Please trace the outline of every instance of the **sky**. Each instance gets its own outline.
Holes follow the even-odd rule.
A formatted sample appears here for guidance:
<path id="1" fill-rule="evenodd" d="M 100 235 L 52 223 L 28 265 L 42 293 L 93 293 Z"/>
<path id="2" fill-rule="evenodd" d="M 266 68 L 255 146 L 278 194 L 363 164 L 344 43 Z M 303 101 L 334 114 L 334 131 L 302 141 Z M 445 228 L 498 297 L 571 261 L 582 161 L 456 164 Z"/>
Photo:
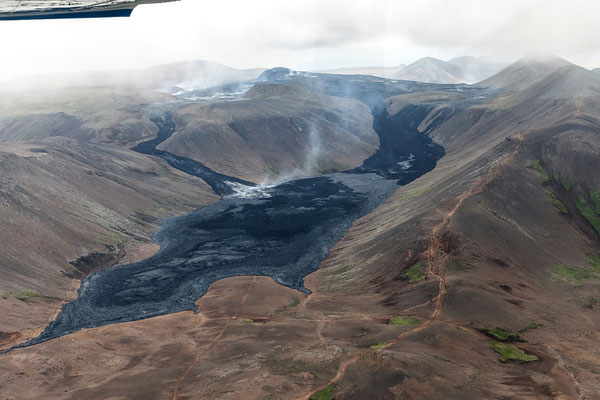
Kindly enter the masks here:
<path id="1" fill-rule="evenodd" d="M 510 61 L 534 51 L 552 52 L 587 68 L 600 67 L 600 2 L 596 0 L 358 0 L 218 0 L 182 0 L 178 2 L 138 6 L 130 18 L 24 21 L 0 21 L 0 80 L 35 74 L 89 70 L 99 70 L 141 67 L 182 60 L 199 59 L 214 61 L 237 68 L 284 66 L 301 70 L 310 70 L 343 67 L 408 64 L 426 55 L 444 59 L 464 55 L 486 56 L 501 61 Z"/>

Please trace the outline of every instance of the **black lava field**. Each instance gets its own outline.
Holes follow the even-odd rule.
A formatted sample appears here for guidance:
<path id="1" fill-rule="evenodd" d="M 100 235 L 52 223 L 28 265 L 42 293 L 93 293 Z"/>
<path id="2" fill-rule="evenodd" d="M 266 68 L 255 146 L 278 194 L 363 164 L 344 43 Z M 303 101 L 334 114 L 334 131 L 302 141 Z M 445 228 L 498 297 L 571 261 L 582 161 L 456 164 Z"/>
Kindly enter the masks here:
<path id="1" fill-rule="evenodd" d="M 164 221 L 153 239 L 161 247 L 157 254 L 143 261 L 98 272 L 86 277 L 83 281 L 77 298 L 64 306 L 57 317 L 40 336 L 19 346 L 27 346 L 58 337 L 83 329 L 195 309 L 195 303 L 215 281 L 232 276 L 270 276 L 282 285 L 307 292 L 303 285 L 303 277 L 315 271 L 336 242 L 340 240 L 354 221 L 370 212 L 391 195 L 400 184 L 406 184 L 434 168 L 444 151 L 442 147 L 433 143 L 426 134 L 417 131 L 418 121 L 428 109 L 418 108 L 391 118 L 383 106 L 383 99 L 393 94 L 432 89 L 433 85 L 355 77 L 351 80 L 342 77 L 325 75 L 288 77 L 283 70 L 273 70 L 262 77 L 262 81 L 289 83 L 290 78 L 333 95 L 358 98 L 370 106 L 375 118 L 374 127 L 380 137 L 380 149 L 360 167 L 351 171 L 295 180 L 269 187 L 262 187 L 216 173 L 200 163 L 156 149 L 157 145 L 172 134 L 174 127 L 168 111 L 153 120 L 161 128 L 158 138 L 139 145 L 132 150 L 161 157 L 174 167 L 203 179 L 223 198 L 218 202 L 185 215 Z M 456 86 L 457 90 L 467 90 L 462 86 Z"/>

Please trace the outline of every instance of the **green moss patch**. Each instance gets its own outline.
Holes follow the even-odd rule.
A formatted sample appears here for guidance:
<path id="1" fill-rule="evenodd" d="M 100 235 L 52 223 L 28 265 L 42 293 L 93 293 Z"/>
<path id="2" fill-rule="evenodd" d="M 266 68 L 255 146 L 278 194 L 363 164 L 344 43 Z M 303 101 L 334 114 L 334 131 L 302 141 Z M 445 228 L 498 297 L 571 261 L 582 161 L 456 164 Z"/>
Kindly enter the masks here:
<path id="1" fill-rule="evenodd" d="M 500 355 L 500 361 L 504 363 L 504 362 L 508 362 L 527 363 L 540 360 L 536 355 L 529 354 L 522 350 L 514 346 L 506 344 L 495 342 L 490 342 L 489 344 L 490 348 Z"/>
<path id="2" fill-rule="evenodd" d="M 592 253 L 588 254 L 588 263 L 590 266 L 593 271 L 600 273 L 600 254 L 595 254 Z"/>
<path id="3" fill-rule="evenodd" d="M 554 192 L 550 193 L 550 194 L 552 201 L 553 206 L 561 213 L 563 214 L 567 214 L 569 213 L 567 208 L 566 207 L 558 198 Z"/>
<path id="4" fill-rule="evenodd" d="M 26 301 L 31 298 L 51 299 L 51 297 L 40 294 L 32 290 L 22 289 L 22 290 L 18 292 L 14 292 L 6 291 L 1 294 L 3 295 L 1 295 L 3 299 L 7 299 L 11 296 L 13 296 L 18 300 L 22 301 Z"/>
<path id="5" fill-rule="evenodd" d="M 503 341 L 511 341 L 522 342 L 524 341 L 520 336 L 515 333 L 505 330 L 501 328 L 496 328 L 494 329 L 488 329 L 487 328 L 486 333 L 490 336 Z"/>
<path id="6" fill-rule="evenodd" d="M 535 160 L 532 164 L 533 167 L 537 169 L 539 173 L 541 178 L 542 184 L 549 183 L 550 181 L 550 177 L 547 171 L 544 169 L 539 160 Z"/>
<path id="7" fill-rule="evenodd" d="M 448 267 L 449 271 L 460 272 L 466 272 L 471 270 L 474 268 L 473 264 L 472 264 L 468 262 L 461 262 L 463 261 L 456 259 L 454 259 L 449 262 Z"/>
<path id="8" fill-rule="evenodd" d="M 589 189 L 590 197 L 591 201 L 594 203 L 596 212 L 598 214 L 600 214 L 600 194 L 598 191 L 591 189 Z"/>
<path id="9" fill-rule="evenodd" d="M 404 279 L 409 280 L 409 282 L 413 283 L 417 283 L 425 279 L 425 276 L 421 262 L 418 262 L 412 266 L 402 277 Z"/>
<path id="10" fill-rule="evenodd" d="M 386 342 L 382 341 L 378 342 L 378 343 L 371 346 L 369 347 L 372 349 L 377 349 L 385 347 L 387 344 Z"/>
<path id="11" fill-rule="evenodd" d="M 562 183 L 563 188 L 568 192 L 570 190 L 571 186 L 571 185 L 567 179 L 568 178 L 563 178 Z"/>
<path id="12" fill-rule="evenodd" d="M 310 400 L 335 400 L 335 397 L 333 392 L 335 389 L 335 385 L 332 384 L 325 388 L 313 394 L 310 398 Z"/>
<path id="13" fill-rule="evenodd" d="M 398 326 L 411 326 L 420 325 L 421 321 L 418 319 L 413 317 L 399 316 L 394 316 L 389 319 L 389 325 Z"/>
<path id="14" fill-rule="evenodd" d="M 39 297 L 43 297 L 43 296 L 34 291 L 24 289 L 19 293 L 15 296 L 19 300 L 24 300 L 28 298 Z"/>
<path id="15" fill-rule="evenodd" d="M 583 217 L 589 222 L 600 236 L 600 219 L 597 214 L 595 210 L 591 208 L 589 204 L 586 200 L 583 195 L 579 195 L 577 202 L 577 208 Z"/>
<path id="16" fill-rule="evenodd" d="M 581 285 L 583 281 L 593 279 L 600 279 L 600 255 L 598 254 L 588 253 L 588 265 L 584 267 L 560 266 L 553 267 L 553 275 L 555 279 L 564 281 L 570 284 Z"/>
<path id="17" fill-rule="evenodd" d="M 585 280 L 590 279 L 594 277 L 592 271 L 587 268 L 581 268 L 561 265 L 554 267 L 553 271 L 553 275 L 555 279 L 561 280 L 571 284 L 578 284 Z"/>

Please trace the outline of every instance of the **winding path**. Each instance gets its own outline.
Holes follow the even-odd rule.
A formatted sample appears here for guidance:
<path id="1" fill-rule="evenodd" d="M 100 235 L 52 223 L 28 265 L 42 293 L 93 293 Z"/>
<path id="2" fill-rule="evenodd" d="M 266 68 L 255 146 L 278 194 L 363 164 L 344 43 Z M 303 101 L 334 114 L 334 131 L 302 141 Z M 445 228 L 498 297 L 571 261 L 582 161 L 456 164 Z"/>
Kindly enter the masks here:
<path id="1" fill-rule="evenodd" d="M 424 330 L 440 319 L 447 288 L 446 280 L 444 274 L 444 268 L 450 256 L 443 243 L 443 236 L 446 232 L 452 219 L 465 201 L 475 195 L 482 192 L 485 187 L 495 179 L 500 169 L 516 157 L 523 145 L 523 132 L 514 136 L 520 141 L 513 151 L 499 162 L 492 170 L 486 173 L 464 193 L 455 198 L 456 203 L 452 209 L 446 213 L 440 223 L 433 227 L 430 237 L 429 244 L 423 255 L 428 261 L 428 267 L 427 274 L 429 278 L 433 278 L 439 280 L 438 294 L 435 299 L 436 303 L 434 311 L 426 322 L 412 329 L 401 334 L 384 346 L 380 347 L 376 351 L 388 348 L 397 344 L 402 340 Z M 308 400 L 314 392 L 324 389 L 340 381 L 348 367 L 357 363 L 365 354 L 360 353 L 341 365 L 336 375 L 325 385 L 307 395 L 303 395 L 298 399 Z M 482 334 L 464 326 L 446 321 L 440 321 L 457 326 L 472 333 Z M 409 308 L 405 311 L 431 303 L 429 301 L 423 304 Z"/>

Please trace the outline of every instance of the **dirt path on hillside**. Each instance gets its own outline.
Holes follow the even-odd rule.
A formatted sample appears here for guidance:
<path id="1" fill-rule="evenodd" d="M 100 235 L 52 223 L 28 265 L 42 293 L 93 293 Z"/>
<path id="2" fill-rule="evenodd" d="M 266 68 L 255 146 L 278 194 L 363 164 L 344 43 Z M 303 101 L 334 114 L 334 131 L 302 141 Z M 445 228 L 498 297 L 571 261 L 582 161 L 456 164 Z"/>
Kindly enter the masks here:
<path id="1" fill-rule="evenodd" d="M 452 209 L 445 214 L 440 223 L 434 226 L 431 232 L 428 248 L 422 253 L 428 262 L 427 276 L 432 279 L 437 279 L 439 283 L 435 309 L 426 322 L 400 335 L 376 350 L 389 348 L 404 339 L 426 329 L 437 320 L 441 314 L 447 289 L 444 269 L 450 255 L 446 248 L 443 238 L 452 219 L 465 201 L 475 195 L 482 192 L 485 187 L 496 178 L 500 169 L 515 158 L 523 146 L 523 133 L 514 136 L 519 142 L 515 149 L 501 161 L 490 171 L 486 173 L 464 193 L 455 198 L 456 203 Z M 298 399 L 308 400 L 312 394 L 338 382 L 343 376 L 348 367 L 356 363 L 364 356 L 360 353 L 341 365 L 336 375 L 325 385 L 307 395 L 304 395 Z M 416 306 L 421 307 L 429 302 Z M 416 308 L 413 306 L 407 310 Z M 462 327 L 467 330 L 472 330 Z"/>

